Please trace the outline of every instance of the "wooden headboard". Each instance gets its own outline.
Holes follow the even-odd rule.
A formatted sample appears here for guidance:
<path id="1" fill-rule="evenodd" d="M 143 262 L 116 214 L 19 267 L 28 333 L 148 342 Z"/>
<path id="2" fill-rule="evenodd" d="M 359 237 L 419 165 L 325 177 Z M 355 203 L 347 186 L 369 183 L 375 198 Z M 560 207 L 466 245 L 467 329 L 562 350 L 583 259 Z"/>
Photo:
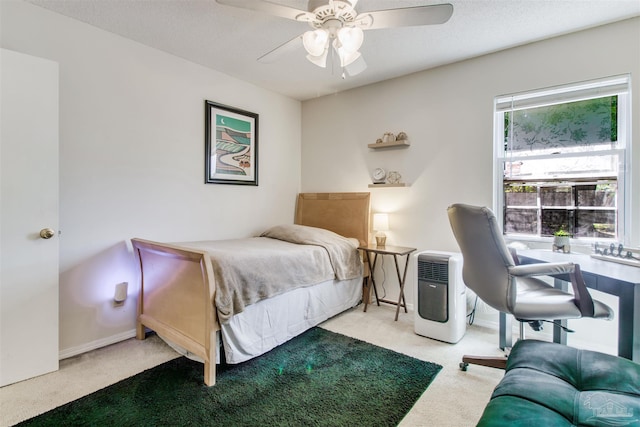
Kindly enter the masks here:
<path id="1" fill-rule="evenodd" d="M 327 229 L 343 236 L 359 239 L 361 245 L 367 245 L 369 238 L 369 219 L 370 193 L 366 192 L 358 193 L 300 193 L 297 198 L 294 224 L 304 225 Z"/>

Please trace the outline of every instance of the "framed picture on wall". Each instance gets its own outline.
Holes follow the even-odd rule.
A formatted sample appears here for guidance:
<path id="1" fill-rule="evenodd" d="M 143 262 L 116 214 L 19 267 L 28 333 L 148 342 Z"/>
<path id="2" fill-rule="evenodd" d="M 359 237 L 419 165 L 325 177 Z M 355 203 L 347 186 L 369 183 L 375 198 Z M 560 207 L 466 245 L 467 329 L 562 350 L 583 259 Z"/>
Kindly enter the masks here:
<path id="1" fill-rule="evenodd" d="M 205 125 L 205 183 L 248 185 L 258 186 L 258 130 L 259 118 L 258 114 L 215 103 L 210 101 L 205 101 L 206 118 Z"/>

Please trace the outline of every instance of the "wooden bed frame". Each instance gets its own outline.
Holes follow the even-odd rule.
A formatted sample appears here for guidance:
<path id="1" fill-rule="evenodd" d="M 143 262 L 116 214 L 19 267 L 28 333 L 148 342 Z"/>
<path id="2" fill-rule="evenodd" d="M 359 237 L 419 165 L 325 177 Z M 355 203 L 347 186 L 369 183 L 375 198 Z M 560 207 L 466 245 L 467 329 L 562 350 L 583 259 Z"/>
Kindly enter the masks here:
<path id="1" fill-rule="evenodd" d="M 216 334 L 220 327 L 214 305 L 216 288 L 212 264 L 207 252 L 173 245 L 134 238 L 132 244 L 140 266 L 141 282 L 138 304 L 137 328 L 136 337 L 143 341 L 148 328 L 204 360 L 204 381 L 207 386 L 215 385 L 216 345 Z M 331 230 L 341 235 L 358 239 L 361 244 L 367 244 L 369 235 L 369 193 L 299 193 L 296 204 L 295 223 Z"/>

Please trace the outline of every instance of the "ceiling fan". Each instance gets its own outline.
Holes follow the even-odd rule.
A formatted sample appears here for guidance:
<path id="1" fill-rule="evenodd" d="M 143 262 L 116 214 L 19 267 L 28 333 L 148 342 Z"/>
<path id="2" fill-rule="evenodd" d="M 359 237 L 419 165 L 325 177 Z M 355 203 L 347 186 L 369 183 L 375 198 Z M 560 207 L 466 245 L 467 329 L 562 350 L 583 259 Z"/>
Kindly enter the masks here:
<path id="1" fill-rule="evenodd" d="M 362 72 L 367 66 L 359 51 L 364 39 L 364 30 L 440 24 L 447 22 L 453 13 L 453 6 L 447 3 L 443 4 L 399 8 L 358 13 L 355 9 L 358 0 L 309 0 L 307 11 L 286 6 L 266 0 L 215 0 L 221 4 L 261 12 L 288 19 L 307 23 L 314 28 L 288 41 L 257 59 L 264 63 L 274 62 L 281 54 L 298 47 L 301 42 L 307 53 L 307 59 L 315 65 L 326 67 L 328 55 L 335 56 L 343 71 L 352 76 Z"/>

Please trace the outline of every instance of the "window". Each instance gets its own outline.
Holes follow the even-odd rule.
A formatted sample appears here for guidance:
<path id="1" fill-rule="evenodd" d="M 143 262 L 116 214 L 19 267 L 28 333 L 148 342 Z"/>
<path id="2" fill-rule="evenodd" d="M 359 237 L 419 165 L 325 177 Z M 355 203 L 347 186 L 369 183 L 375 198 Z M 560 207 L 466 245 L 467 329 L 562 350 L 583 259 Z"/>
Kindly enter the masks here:
<path id="1" fill-rule="evenodd" d="M 630 216 L 627 211 L 630 199 L 629 160 L 630 84 L 628 75 L 518 94 L 500 96 L 495 99 L 494 149 L 495 153 L 495 211 L 507 236 L 537 238 L 550 236 L 563 229 L 576 239 L 596 241 L 606 240 L 624 242 L 624 231 Z"/>

